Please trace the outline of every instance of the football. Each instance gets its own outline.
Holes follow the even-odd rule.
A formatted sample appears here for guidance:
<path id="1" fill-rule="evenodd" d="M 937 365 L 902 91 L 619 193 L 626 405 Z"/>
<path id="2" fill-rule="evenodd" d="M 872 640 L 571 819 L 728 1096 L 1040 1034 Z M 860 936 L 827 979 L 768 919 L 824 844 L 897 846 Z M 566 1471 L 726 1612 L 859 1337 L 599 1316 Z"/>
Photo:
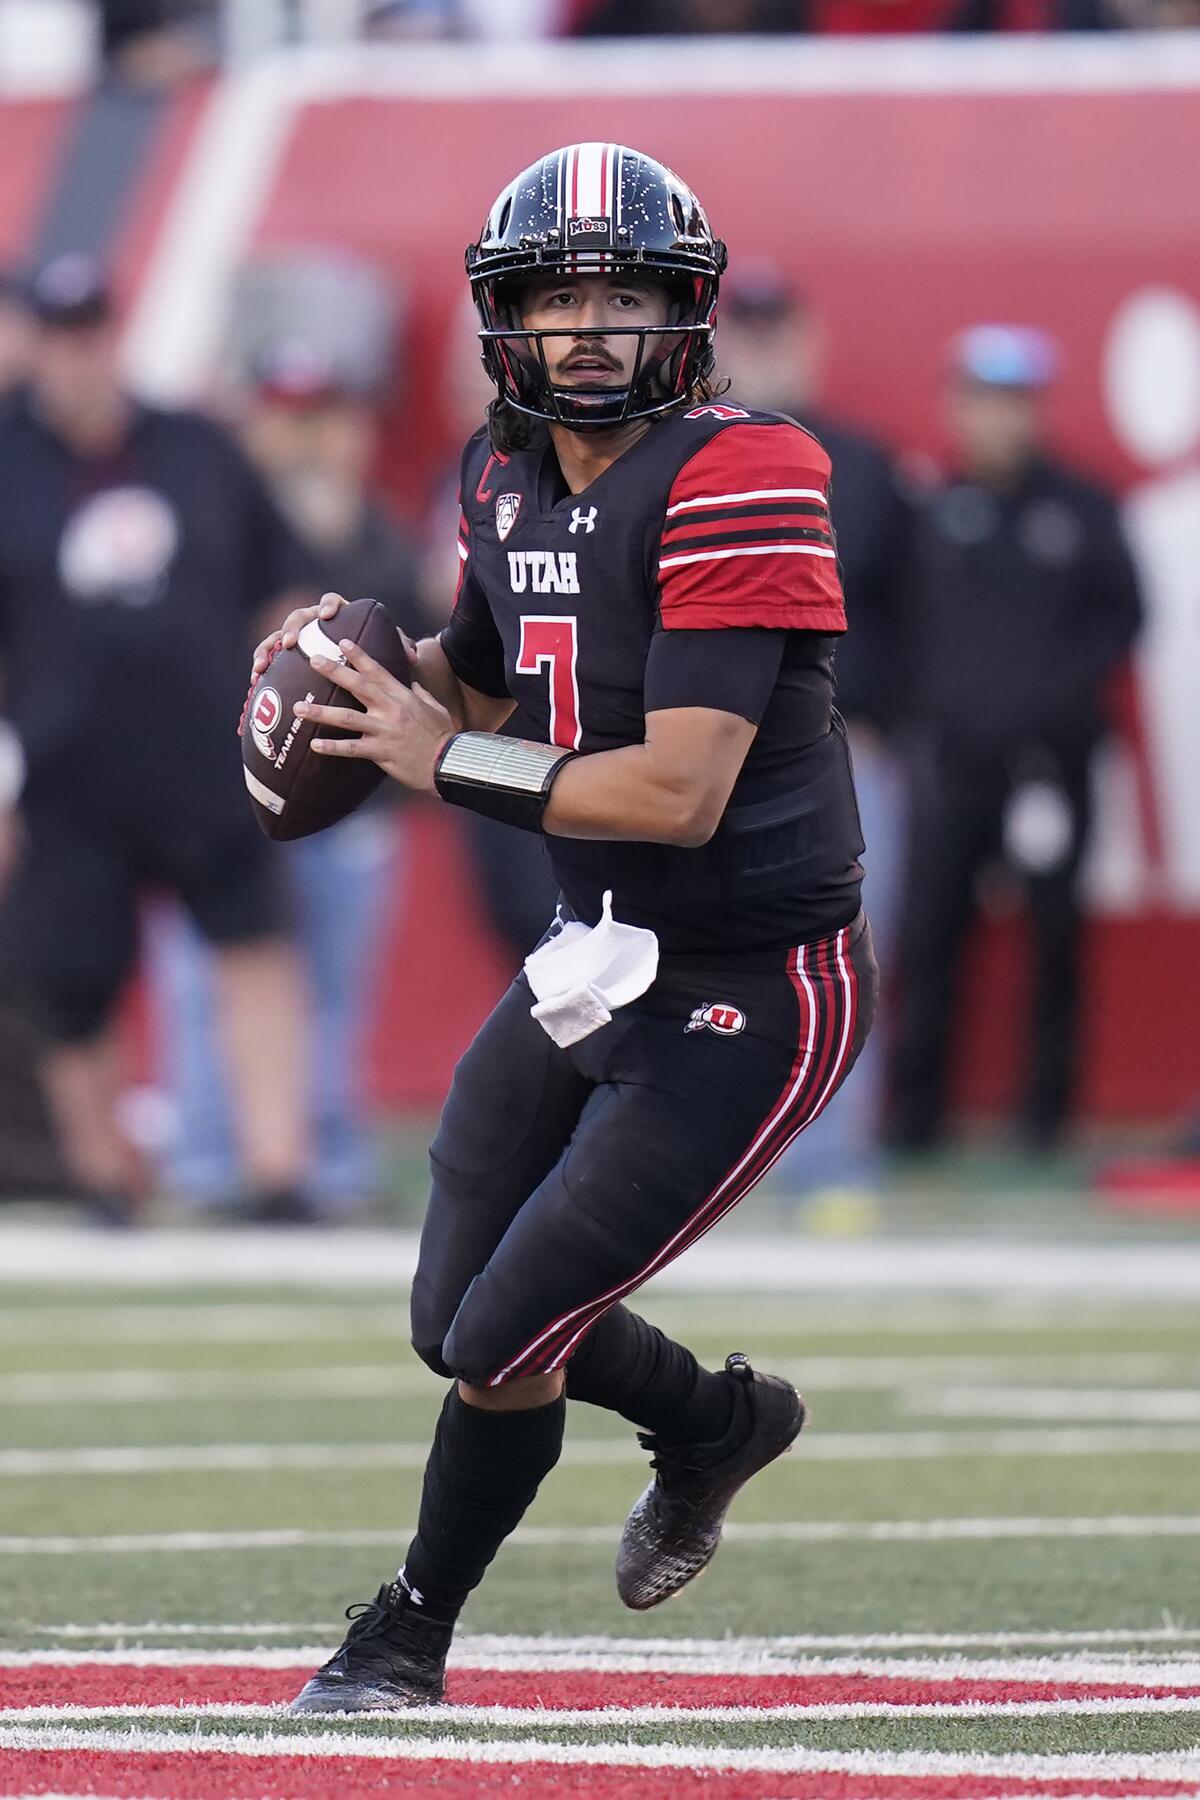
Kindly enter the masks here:
<path id="1" fill-rule="evenodd" d="M 370 761 L 324 757 L 310 749 L 314 734 L 329 737 L 350 735 L 294 718 L 293 707 L 299 701 L 363 710 L 355 698 L 326 677 L 316 676 L 309 663 L 314 654 L 344 663 L 337 646 L 342 638 L 354 641 L 399 680 L 409 686 L 410 672 L 403 641 L 385 606 L 372 599 L 359 599 L 345 605 L 333 620 L 311 620 L 301 631 L 297 646 L 278 652 L 250 691 L 242 719 L 241 744 L 245 782 L 257 820 L 268 838 L 280 841 L 296 839 L 330 827 L 361 805 L 384 779 L 383 771 Z"/>

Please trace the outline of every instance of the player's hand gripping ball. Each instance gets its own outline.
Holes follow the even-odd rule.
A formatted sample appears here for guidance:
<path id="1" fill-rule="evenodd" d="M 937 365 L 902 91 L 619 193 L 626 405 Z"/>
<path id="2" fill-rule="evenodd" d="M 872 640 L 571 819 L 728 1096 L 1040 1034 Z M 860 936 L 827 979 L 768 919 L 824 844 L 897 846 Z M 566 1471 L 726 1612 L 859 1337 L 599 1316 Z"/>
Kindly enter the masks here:
<path id="1" fill-rule="evenodd" d="M 294 715 L 297 703 L 324 708 L 332 704 L 366 716 L 367 706 L 352 692 L 313 666 L 312 658 L 325 659 L 332 669 L 346 669 L 348 659 L 338 647 L 346 639 L 357 648 L 364 675 L 368 669 L 407 688 L 411 681 L 409 648 L 384 607 L 370 598 L 346 602 L 328 595 L 321 605 L 290 616 L 284 627 L 258 646 L 254 662 L 254 677 L 241 720 L 241 746 L 245 778 L 255 815 L 268 838 L 285 841 L 312 834 L 341 820 L 365 801 L 384 779 L 385 769 L 365 755 L 331 757 L 312 750 L 314 736 L 333 741 L 356 738 L 355 732 Z"/>

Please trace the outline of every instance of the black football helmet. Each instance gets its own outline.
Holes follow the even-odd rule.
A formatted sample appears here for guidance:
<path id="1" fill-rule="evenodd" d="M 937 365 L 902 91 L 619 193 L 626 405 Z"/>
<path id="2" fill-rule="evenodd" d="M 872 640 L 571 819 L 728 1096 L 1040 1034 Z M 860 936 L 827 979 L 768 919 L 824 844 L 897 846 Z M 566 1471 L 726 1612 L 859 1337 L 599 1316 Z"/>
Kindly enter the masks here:
<path id="1" fill-rule="evenodd" d="M 699 381 L 712 370 L 714 315 L 719 279 L 728 259 L 725 245 L 713 236 L 703 209 L 690 189 L 665 166 L 633 149 L 606 143 L 580 143 L 552 152 L 519 174 L 497 197 L 478 241 L 467 248 L 466 267 L 480 317 L 483 361 L 502 401 L 526 416 L 579 429 L 604 427 L 660 414 L 687 401 Z M 555 387 L 544 350 L 546 338 L 579 336 L 578 327 L 524 330 L 518 309 L 522 283 L 558 273 L 569 275 L 622 273 L 652 278 L 666 285 L 673 299 L 669 325 L 605 327 L 604 336 L 636 335 L 640 340 L 628 387 Z"/>

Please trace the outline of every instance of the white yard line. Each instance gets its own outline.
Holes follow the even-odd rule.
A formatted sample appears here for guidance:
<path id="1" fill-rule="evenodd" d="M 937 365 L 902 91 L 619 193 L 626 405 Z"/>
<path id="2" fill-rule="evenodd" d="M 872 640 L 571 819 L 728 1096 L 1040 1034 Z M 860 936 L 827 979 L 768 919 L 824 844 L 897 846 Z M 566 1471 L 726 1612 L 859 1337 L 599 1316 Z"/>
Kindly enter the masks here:
<path id="1" fill-rule="evenodd" d="M 707 1300 L 699 1316 L 694 1302 L 654 1292 L 646 1308 L 665 1329 L 690 1332 L 692 1338 L 708 1340 L 754 1334 L 828 1336 L 1021 1334 L 1038 1328 L 1059 1334 L 1121 1325 L 1126 1330 L 1152 1329 L 1161 1323 L 1161 1313 L 1136 1296 L 1125 1302 L 1119 1294 L 1100 1302 L 1083 1297 L 1068 1305 L 1062 1296 L 984 1294 L 967 1304 L 916 1293 L 896 1299 L 805 1297 L 795 1302 L 770 1295 L 740 1300 L 723 1296 Z M 147 1300 L 74 1307 L 42 1306 L 11 1308 L 0 1314 L 0 1343 L 14 1342 L 28 1348 L 42 1339 L 57 1343 L 276 1342 L 382 1339 L 407 1343 L 407 1304 L 401 1289 L 392 1303 L 344 1305 L 320 1301 L 209 1302 L 162 1306 L 153 1283 L 146 1283 Z M 4 1238 L 0 1230 L 0 1286 Z"/>
<path id="2" fill-rule="evenodd" d="M 851 1335 L 953 1335 L 975 1340 L 982 1334 L 1016 1335 L 1038 1330 L 1055 1334 L 1119 1328 L 1132 1334 L 1133 1341 L 1164 1324 L 1162 1305 L 1140 1294 L 1070 1295 L 998 1290 L 968 1297 L 942 1291 L 843 1293 L 835 1286 L 822 1293 L 743 1295 L 716 1292 L 705 1296 L 699 1315 L 694 1298 L 650 1289 L 643 1297 L 646 1311 L 667 1330 L 687 1331 L 706 1340 L 742 1331 L 817 1338 Z M 1165 1317 L 1190 1323 L 1195 1315 L 1180 1305 Z"/>
<path id="3" fill-rule="evenodd" d="M 1064 1631 L 946 1633 L 792 1634 L 777 1637 L 700 1640 L 677 1638 L 642 1639 L 464 1634 L 457 1639 L 459 1650 L 484 1663 L 492 1653 L 565 1653 L 690 1655 L 727 1652 L 732 1644 L 764 1653 L 825 1652 L 843 1650 L 967 1649 L 1037 1647 L 1170 1646 L 1200 1644 L 1200 1630 L 1163 1626 Z M 144 1621 L 30 1626 L 31 1634 L 61 1641 L 112 1638 L 124 1641 L 153 1636 L 187 1638 L 225 1637 L 318 1636 L 328 1622 L 172 1622 Z M 1123 1663 L 1137 1650 L 1123 1649 L 1117 1660 Z"/>
<path id="4" fill-rule="evenodd" d="M 911 1415 L 926 1417 L 1096 1420 L 1100 1419 L 1169 1422 L 1200 1422 L 1200 1392 L 1195 1389 L 1028 1387 L 952 1386 L 912 1389 L 905 1396 L 905 1408 Z"/>
<path id="5" fill-rule="evenodd" d="M 248 1371 L 240 1370 L 172 1371 L 136 1368 L 62 1373 L 24 1373 L 0 1378 L 0 1405 L 29 1406 L 152 1403 L 198 1400 L 240 1401 L 295 1399 L 393 1398 L 419 1394 L 434 1399 L 444 1389 L 424 1366 L 403 1365 L 391 1364 Z"/>
<path id="6" fill-rule="evenodd" d="M 725 1540 L 757 1546 L 788 1542 L 919 1542 L 1118 1538 L 1190 1538 L 1200 1536 L 1200 1515 L 960 1518 L 901 1521 L 787 1521 L 755 1524 L 734 1522 L 725 1526 Z M 28 1535 L 0 1537 L 0 1555 L 140 1554 L 159 1551 L 171 1554 L 323 1548 L 397 1548 L 411 1528 L 328 1531 L 280 1528 L 256 1531 L 192 1532 L 93 1535 Z M 595 1526 L 520 1526 L 508 1542 L 532 1549 L 561 1546 L 611 1548 L 618 1542 L 622 1524 Z"/>
<path id="7" fill-rule="evenodd" d="M 1078 1355 L 989 1355 L 961 1354 L 952 1349 L 942 1353 L 911 1356 L 817 1356 L 770 1360 L 771 1371 L 808 1386 L 813 1391 L 888 1390 L 923 1383 L 939 1387 L 950 1384 L 1055 1381 L 1147 1383 L 1184 1377 L 1200 1382 L 1200 1347 L 1195 1355 L 1152 1352 L 1105 1353 Z"/>
<path id="8" fill-rule="evenodd" d="M 1194 1713 L 1200 1711 L 1200 1697 L 1149 1695 L 1117 1698 L 942 1702 L 893 1704 L 883 1701 L 697 1706 L 645 1705 L 628 1707 L 580 1708 L 449 1705 L 404 1709 L 403 1719 L 420 1724 L 466 1724 L 492 1728 L 628 1727 L 632 1726 L 761 1725 L 768 1723 L 849 1720 L 862 1718 L 985 1719 Z M 108 1719 L 134 1725 L 147 1720 L 172 1720 L 191 1725 L 210 1719 L 278 1720 L 286 1716 L 286 1704 L 215 1703 L 149 1705 L 0 1707 L 0 1724 L 65 1724 Z"/>
<path id="9" fill-rule="evenodd" d="M 7 1726 L 0 1728 L 0 1750 L 115 1750 L 130 1754 L 160 1755 L 181 1749 L 261 1758 L 294 1755 L 302 1743 L 305 1758 L 348 1756 L 381 1761 L 449 1760 L 494 1764 L 520 1763 L 661 1768 L 757 1770 L 779 1773 L 821 1771 L 902 1776 L 961 1775 L 1033 1780 L 1200 1780 L 1200 1751 L 1096 1754 L 977 1754 L 941 1752 L 825 1751 L 798 1747 L 750 1750 L 679 1745 L 583 1744 L 533 1740 L 479 1740 L 444 1737 L 354 1737 L 336 1730 L 310 1734 L 269 1733 L 253 1738 L 230 1733 L 205 1733 L 202 1738 L 161 1731 Z"/>
<path id="10" fill-rule="evenodd" d="M 629 1640 L 621 1650 L 586 1638 L 555 1651 L 539 1640 L 464 1639 L 451 1648 L 451 1667 L 518 1672 L 672 1673 L 678 1675 L 727 1675 L 854 1676 L 952 1682 L 960 1679 L 1121 1684 L 1145 1690 L 1200 1686 L 1200 1659 L 1181 1657 L 1142 1661 L 1125 1654 L 1057 1655 L 1015 1657 L 823 1656 L 787 1654 L 760 1640 L 683 1640 L 666 1651 Z M 331 1645 L 318 1642 L 306 1645 L 230 1650 L 171 1649 L 0 1651 L 0 1668 L 57 1667 L 167 1668 L 182 1667 L 300 1670 L 326 1659 Z"/>
<path id="11" fill-rule="evenodd" d="M 1055 1296 L 1067 1301 L 1108 1297 L 1121 1300 L 1200 1297 L 1200 1247 L 1188 1245 L 1008 1243 L 977 1239 L 831 1242 L 780 1235 L 733 1235 L 701 1242 L 657 1277 L 653 1292 L 827 1294 L 834 1293 L 933 1294 L 950 1292 Z M 413 1232 L 296 1233 L 246 1232 L 235 1236 L 193 1230 L 132 1237 L 125 1241 L 57 1228 L 11 1226 L 0 1230 L 0 1281 L 114 1286 L 227 1284 L 285 1287 L 396 1289 L 411 1278 L 419 1239 Z"/>
<path id="12" fill-rule="evenodd" d="M 1168 1392 L 1136 1387 L 1104 1389 L 973 1387 L 965 1383 L 1041 1378 L 1137 1382 L 1192 1374 L 1200 1385 L 1200 1356 L 1137 1353 L 1089 1356 L 959 1356 L 950 1351 L 941 1356 L 816 1356 L 805 1358 L 766 1358 L 772 1371 L 817 1392 L 896 1391 L 917 1383 L 905 1397 L 911 1411 L 927 1416 L 1119 1417 L 1200 1420 L 1200 1397 L 1193 1388 Z M 30 1406 L 159 1403 L 190 1399 L 232 1401 L 271 1399 L 377 1398 L 437 1395 L 443 1385 L 422 1366 L 399 1356 L 392 1362 L 247 1371 L 240 1369 L 171 1370 L 142 1368 L 33 1372 L 0 1375 L 0 1406 Z M 949 1377 L 958 1385 L 936 1385 Z"/>
<path id="13" fill-rule="evenodd" d="M 179 1622 L 167 1623 L 151 1622 L 135 1623 L 105 1622 L 89 1625 L 70 1623 L 63 1625 L 33 1625 L 26 1628 L 31 1636 L 46 1637 L 58 1641 L 103 1639 L 136 1640 L 146 1636 L 176 1638 L 244 1637 L 251 1640 L 271 1636 L 290 1636 L 306 1641 L 327 1628 L 327 1622 L 262 1621 L 249 1623 L 243 1621 L 222 1623 Z"/>
<path id="14" fill-rule="evenodd" d="M 307 1469 L 344 1471 L 377 1468 L 423 1469 L 429 1454 L 427 1442 L 400 1443 L 242 1443 L 132 1447 L 112 1446 L 44 1450 L 8 1449 L 0 1451 L 0 1479 L 68 1475 L 117 1475 L 190 1472 L 208 1473 Z M 805 1460 L 826 1462 L 948 1459 L 962 1457 L 1026 1458 L 1113 1455 L 1123 1456 L 1200 1452 L 1200 1428 L 1182 1426 L 1120 1428 L 1017 1429 L 993 1431 L 830 1433 L 805 1437 L 800 1453 Z M 561 1465 L 583 1467 L 645 1467 L 645 1456 L 633 1439 L 578 1439 L 565 1445 Z"/>
<path id="15" fill-rule="evenodd" d="M 92 1343 L 229 1342 L 240 1343 L 356 1340 L 377 1337 L 407 1341 L 407 1309 L 402 1295 L 393 1304 L 352 1307 L 314 1301 L 310 1306 L 296 1303 L 159 1305 L 155 1303 L 132 1305 L 14 1308 L 0 1314 L 0 1341 L 32 1346 L 42 1339 L 51 1343 Z"/>

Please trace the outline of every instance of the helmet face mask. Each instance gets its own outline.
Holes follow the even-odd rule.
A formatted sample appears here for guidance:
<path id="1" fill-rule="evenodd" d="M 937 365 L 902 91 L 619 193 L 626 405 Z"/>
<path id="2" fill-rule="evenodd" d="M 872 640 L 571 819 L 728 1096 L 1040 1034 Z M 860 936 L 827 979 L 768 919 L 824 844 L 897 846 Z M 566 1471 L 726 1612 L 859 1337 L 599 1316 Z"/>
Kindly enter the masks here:
<path id="1" fill-rule="evenodd" d="M 552 153 L 517 177 L 498 197 L 478 242 L 467 249 L 467 269 L 480 318 L 483 362 L 502 402 L 527 417 L 584 432 L 656 416 L 686 402 L 713 365 L 712 339 L 718 282 L 726 260 L 725 246 L 713 237 L 697 199 L 668 169 L 641 154 L 615 145 L 581 144 Z M 582 330 L 576 325 L 529 328 L 519 315 L 522 290 L 561 274 L 565 285 L 592 275 L 665 287 L 672 297 L 669 322 Z M 569 386 L 552 380 L 557 338 L 638 338 L 627 383 Z"/>

